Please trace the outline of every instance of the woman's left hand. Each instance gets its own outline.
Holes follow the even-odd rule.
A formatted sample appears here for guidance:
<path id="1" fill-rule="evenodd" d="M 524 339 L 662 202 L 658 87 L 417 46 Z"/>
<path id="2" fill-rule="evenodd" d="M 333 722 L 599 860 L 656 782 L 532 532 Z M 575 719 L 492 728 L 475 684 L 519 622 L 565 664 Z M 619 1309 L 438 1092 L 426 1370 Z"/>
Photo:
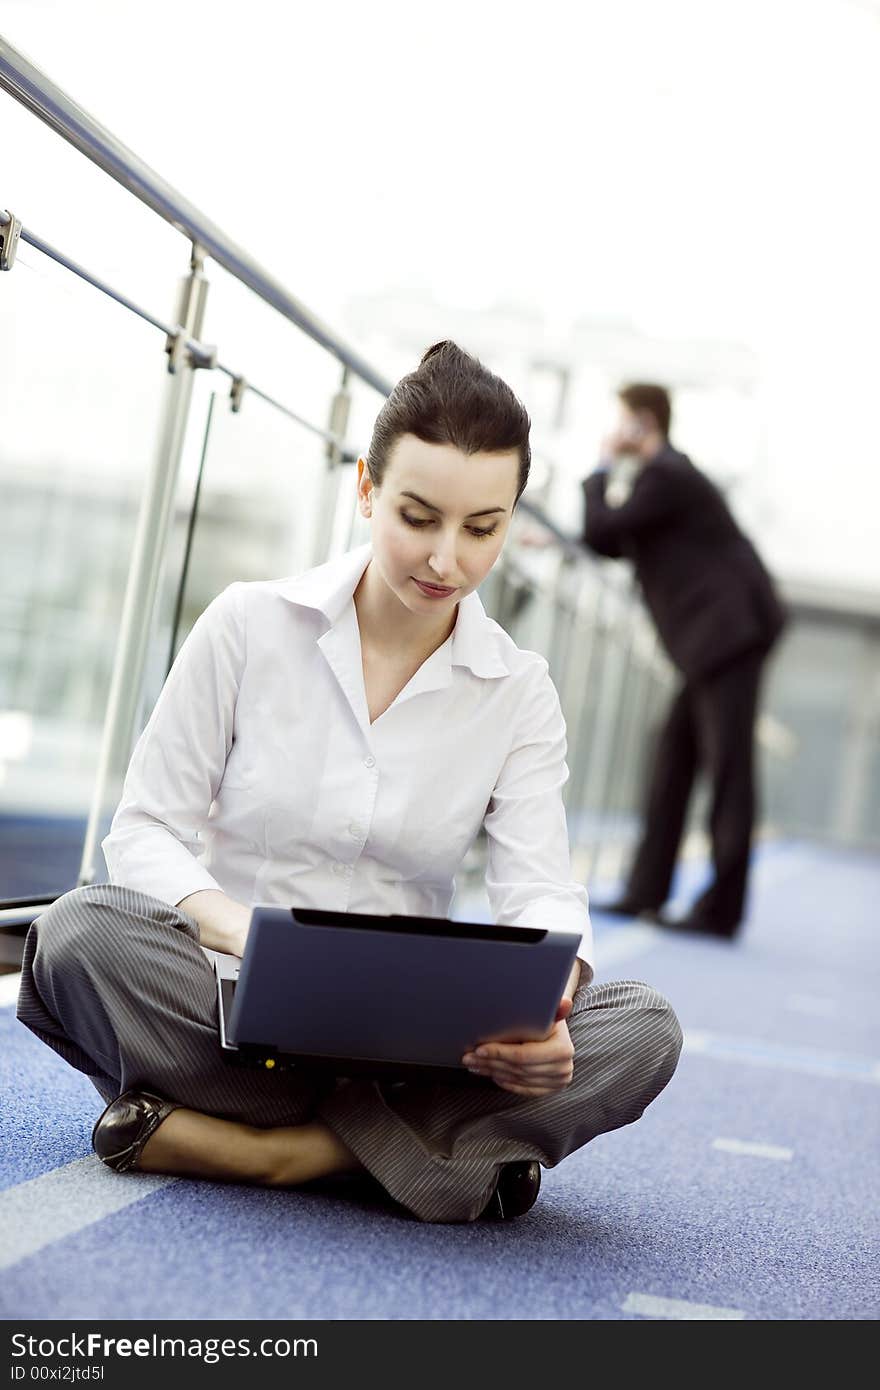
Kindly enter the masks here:
<path id="1" fill-rule="evenodd" d="M 554 1027 L 546 1038 L 536 1042 L 508 1043 L 494 1042 L 482 1044 L 462 1057 L 462 1062 L 471 1072 L 489 1077 L 502 1089 L 531 1098 L 545 1096 L 565 1088 L 573 1078 L 574 1048 L 566 1022 L 572 1007 L 571 998 L 563 998 L 558 1008 Z"/>

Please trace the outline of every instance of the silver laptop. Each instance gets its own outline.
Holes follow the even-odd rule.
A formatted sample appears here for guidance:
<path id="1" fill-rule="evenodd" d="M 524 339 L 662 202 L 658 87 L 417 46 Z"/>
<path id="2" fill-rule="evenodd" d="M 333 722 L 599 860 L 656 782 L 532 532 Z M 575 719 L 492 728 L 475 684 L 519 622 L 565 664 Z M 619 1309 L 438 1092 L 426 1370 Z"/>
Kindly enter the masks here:
<path id="1" fill-rule="evenodd" d="M 269 1069 L 316 1069 L 342 1076 L 368 1075 L 393 1080 L 450 1081 L 481 1085 L 494 1084 L 467 1071 L 460 1058 L 477 1043 L 494 1040 L 521 1041 L 544 1038 L 550 1031 L 580 940 L 572 932 L 498 926 L 399 915 L 381 916 L 273 906 L 256 906 L 241 964 L 233 957 L 215 957 L 221 1046 L 229 1062 Z"/>

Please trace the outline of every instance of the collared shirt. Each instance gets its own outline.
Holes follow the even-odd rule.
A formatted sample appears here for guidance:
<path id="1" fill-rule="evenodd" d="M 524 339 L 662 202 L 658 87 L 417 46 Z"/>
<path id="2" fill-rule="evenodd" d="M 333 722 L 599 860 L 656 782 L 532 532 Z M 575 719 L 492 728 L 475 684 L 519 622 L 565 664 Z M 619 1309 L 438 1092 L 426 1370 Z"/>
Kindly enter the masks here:
<path id="1" fill-rule="evenodd" d="M 592 944 L 585 889 L 572 880 L 562 788 L 567 778 L 565 723 L 545 659 L 520 648 L 485 612 L 476 592 L 460 601 L 452 635 L 424 662 L 386 711 L 371 723 L 366 699 L 359 630 L 353 594 L 372 555 L 369 544 L 292 579 L 232 584 L 206 608 L 186 639 L 132 756 L 119 805 L 103 848 L 111 880 L 175 904 L 200 889 L 219 889 L 243 904 L 269 903 L 355 912 L 448 916 L 456 872 L 483 824 L 488 844 L 487 892 L 493 919 L 504 925 L 567 929 L 581 936 L 582 982 L 592 976 Z"/>

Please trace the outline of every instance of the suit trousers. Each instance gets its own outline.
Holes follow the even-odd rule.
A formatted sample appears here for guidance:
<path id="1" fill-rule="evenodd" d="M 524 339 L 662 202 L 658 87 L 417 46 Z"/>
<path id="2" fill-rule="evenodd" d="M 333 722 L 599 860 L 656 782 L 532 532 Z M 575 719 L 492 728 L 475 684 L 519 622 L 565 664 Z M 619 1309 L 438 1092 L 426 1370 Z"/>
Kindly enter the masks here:
<path id="1" fill-rule="evenodd" d="M 732 934 L 742 918 L 745 902 L 751 842 L 756 806 L 754 760 L 754 731 L 764 650 L 752 650 L 704 677 L 686 681 L 673 702 L 659 735 L 647 789 L 640 840 L 629 876 L 625 898 L 646 908 L 659 908 L 668 898 L 694 780 L 699 769 L 708 776 L 711 790 L 709 818 L 714 879 L 690 911 L 692 916 Z"/>
<path id="2" fill-rule="evenodd" d="M 145 1088 L 188 1108 L 264 1128 L 321 1119 L 336 1133 L 389 1195 L 419 1219 L 438 1223 L 477 1219 L 492 1194 L 502 1163 L 536 1159 L 548 1168 L 598 1135 L 635 1121 L 672 1078 L 683 1040 L 675 1013 L 662 997 L 644 984 L 627 981 L 578 988 L 568 1024 L 575 1050 L 574 1080 L 563 1090 L 542 1098 L 524 1098 L 496 1087 L 381 1082 L 235 1067 L 224 1059 L 219 1043 L 215 978 L 191 915 L 144 894 L 116 885 L 94 885 L 64 894 L 30 927 L 25 947 L 17 1018 L 73 1066 L 88 1075 L 106 1103 L 128 1088 Z"/>

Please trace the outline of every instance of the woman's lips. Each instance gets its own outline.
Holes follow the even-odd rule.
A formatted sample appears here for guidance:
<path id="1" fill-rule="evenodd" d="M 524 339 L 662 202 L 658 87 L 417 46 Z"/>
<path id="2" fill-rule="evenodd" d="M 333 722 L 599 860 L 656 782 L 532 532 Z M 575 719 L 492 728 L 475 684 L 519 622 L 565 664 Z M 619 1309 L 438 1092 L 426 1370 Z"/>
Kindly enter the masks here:
<path id="1" fill-rule="evenodd" d="M 427 597 L 435 599 L 440 599 L 447 598 L 457 590 L 453 587 L 446 587 L 429 584 L 419 580 L 413 577 L 415 582 L 423 594 Z"/>

